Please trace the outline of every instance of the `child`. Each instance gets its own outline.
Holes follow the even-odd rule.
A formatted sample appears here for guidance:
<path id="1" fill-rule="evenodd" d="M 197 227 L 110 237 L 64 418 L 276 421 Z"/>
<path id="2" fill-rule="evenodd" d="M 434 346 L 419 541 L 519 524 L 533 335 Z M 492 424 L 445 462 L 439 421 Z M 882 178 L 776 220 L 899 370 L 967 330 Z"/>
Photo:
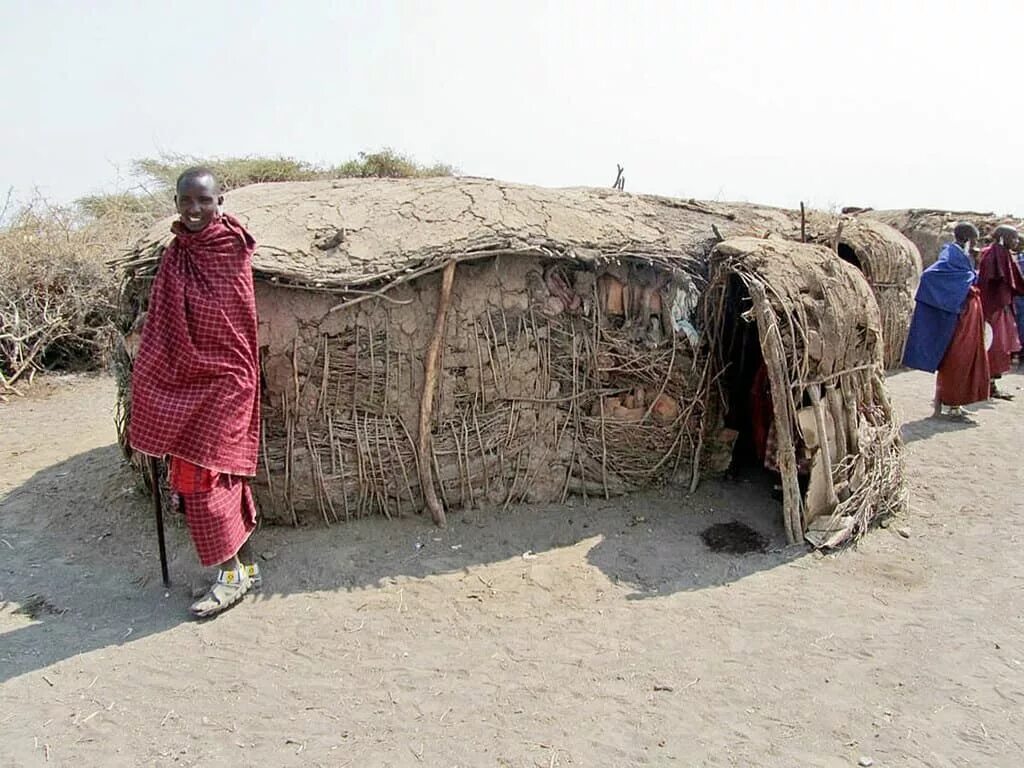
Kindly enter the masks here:
<path id="1" fill-rule="evenodd" d="M 180 218 L 171 226 L 175 237 L 164 252 L 152 290 L 132 379 L 132 400 L 129 440 L 132 448 L 150 456 L 170 458 L 170 485 L 182 501 L 191 536 L 202 566 L 218 566 L 218 574 L 205 596 L 191 606 L 192 613 L 199 618 L 213 616 L 238 602 L 261 578 L 246 543 L 256 524 L 256 510 L 249 483 L 256 469 L 260 425 L 257 320 L 251 266 L 255 242 L 236 219 L 219 211 L 224 199 L 213 173 L 204 168 L 189 168 L 177 179 L 175 201 Z"/>

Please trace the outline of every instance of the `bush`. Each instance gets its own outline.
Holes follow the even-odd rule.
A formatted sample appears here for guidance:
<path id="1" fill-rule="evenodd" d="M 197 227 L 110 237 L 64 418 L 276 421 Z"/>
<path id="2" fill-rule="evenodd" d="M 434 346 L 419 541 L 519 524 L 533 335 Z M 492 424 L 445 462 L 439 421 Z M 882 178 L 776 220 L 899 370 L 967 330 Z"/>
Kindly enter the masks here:
<path id="1" fill-rule="evenodd" d="M 116 281 L 113 273 L 106 264 L 115 230 L 111 227 L 99 227 L 95 221 L 83 222 L 76 208 L 49 205 L 45 201 L 37 200 L 15 211 L 0 231 L 0 390 L 15 390 L 15 383 L 43 368 L 76 369 L 94 368 L 103 359 L 115 311 Z"/>
<path id="2" fill-rule="evenodd" d="M 358 152 L 357 157 L 333 167 L 324 167 L 287 157 L 237 157 L 217 159 L 204 159 L 192 156 L 170 154 L 135 161 L 132 168 L 142 181 L 142 186 L 165 200 L 173 198 L 175 182 L 180 174 L 189 167 L 200 166 L 209 168 L 218 178 L 225 191 L 255 183 L 347 178 L 417 178 L 454 175 L 457 169 L 447 164 L 422 165 L 408 156 L 389 148 L 383 148 L 375 152 Z"/>
<path id="3" fill-rule="evenodd" d="M 324 175 L 329 178 L 348 178 L 352 177 L 363 178 L 373 177 L 386 178 L 403 178 L 451 176 L 457 171 L 454 167 L 446 164 L 437 164 L 430 166 L 423 166 L 408 157 L 388 148 L 373 153 L 359 152 L 356 158 L 327 171 Z"/>
<path id="4" fill-rule="evenodd" d="M 322 170 L 306 162 L 284 157 L 269 158 L 261 157 L 246 157 L 219 159 L 204 159 L 182 155 L 163 155 L 158 158 L 149 158 L 136 161 L 133 165 L 135 172 L 143 181 L 143 186 L 151 187 L 171 204 L 176 181 L 181 172 L 192 166 L 208 167 L 216 175 L 225 191 L 254 183 L 311 180 L 322 177 Z"/>

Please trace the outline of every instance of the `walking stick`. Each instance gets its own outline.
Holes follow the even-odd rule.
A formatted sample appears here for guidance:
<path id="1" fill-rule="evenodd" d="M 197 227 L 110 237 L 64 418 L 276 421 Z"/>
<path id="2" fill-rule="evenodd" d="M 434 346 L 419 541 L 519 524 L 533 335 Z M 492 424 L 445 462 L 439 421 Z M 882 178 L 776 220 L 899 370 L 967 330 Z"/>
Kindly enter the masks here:
<path id="1" fill-rule="evenodd" d="M 153 503 L 157 532 L 162 579 L 165 587 L 170 587 L 170 583 L 166 550 L 162 503 L 162 497 L 159 479 L 158 459 L 150 456 L 150 466 L 152 481 Z"/>

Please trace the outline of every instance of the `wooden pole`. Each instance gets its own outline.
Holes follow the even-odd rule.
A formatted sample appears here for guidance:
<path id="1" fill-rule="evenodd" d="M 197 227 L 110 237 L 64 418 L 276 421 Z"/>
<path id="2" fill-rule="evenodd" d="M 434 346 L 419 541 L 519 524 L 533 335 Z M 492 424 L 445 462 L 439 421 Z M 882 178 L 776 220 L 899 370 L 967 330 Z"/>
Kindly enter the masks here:
<path id="1" fill-rule="evenodd" d="M 832 242 L 832 249 L 838 256 L 839 250 L 839 246 L 842 233 L 844 225 L 844 222 L 840 220 L 838 224 L 837 229 Z"/>
<path id="2" fill-rule="evenodd" d="M 162 505 L 162 496 L 160 487 L 158 459 L 150 456 L 149 460 L 151 476 L 151 488 L 153 496 L 153 507 L 155 516 L 162 580 L 165 587 L 170 587 L 169 570 L 166 549 Z"/>
<path id="3" fill-rule="evenodd" d="M 446 317 L 450 302 L 457 260 L 452 259 L 445 265 L 442 275 L 438 305 L 433 331 L 424 362 L 424 380 L 421 399 L 418 441 L 419 467 L 419 478 L 425 504 L 435 524 L 441 527 L 446 525 L 445 509 L 438 498 L 433 482 L 432 470 L 433 466 L 431 441 L 432 434 L 431 429 L 432 415 L 438 375 L 438 365 L 444 334 Z"/>
<path id="4" fill-rule="evenodd" d="M 790 411 L 791 398 L 785 375 L 786 367 L 782 341 L 777 323 L 773 317 L 764 289 L 758 283 L 749 283 L 748 287 L 756 315 L 762 351 L 768 372 L 771 388 L 778 449 L 778 462 L 783 485 L 784 507 L 784 525 L 789 544 L 796 544 L 803 539 L 803 528 L 801 512 L 801 499 L 798 479 L 795 446 L 793 439 L 793 415 Z"/>
<path id="5" fill-rule="evenodd" d="M 801 242 L 806 242 L 806 224 L 805 209 L 805 205 L 803 201 L 801 201 L 800 204 L 801 238 Z"/>

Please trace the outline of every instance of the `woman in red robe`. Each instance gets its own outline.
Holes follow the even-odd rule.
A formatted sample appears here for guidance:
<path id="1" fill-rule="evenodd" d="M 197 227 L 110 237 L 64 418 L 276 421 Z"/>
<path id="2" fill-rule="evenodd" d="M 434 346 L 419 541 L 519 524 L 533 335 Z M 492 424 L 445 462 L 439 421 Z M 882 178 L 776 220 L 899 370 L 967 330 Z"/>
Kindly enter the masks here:
<path id="1" fill-rule="evenodd" d="M 1012 399 L 1012 395 L 999 391 L 995 381 L 1010 369 L 1011 356 L 1021 349 L 1012 307 L 1014 297 L 1024 295 L 1024 278 L 1012 254 L 1019 246 L 1020 239 L 1016 230 L 1008 225 L 999 225 L 992 234 L 993 242 L 982 251 L 979 263 L 978 286 L 980 290 L 984 319 L 992 327 L 992 342 L 988 352 L 991 381 L 990 393 L 993 398 Z"/>

